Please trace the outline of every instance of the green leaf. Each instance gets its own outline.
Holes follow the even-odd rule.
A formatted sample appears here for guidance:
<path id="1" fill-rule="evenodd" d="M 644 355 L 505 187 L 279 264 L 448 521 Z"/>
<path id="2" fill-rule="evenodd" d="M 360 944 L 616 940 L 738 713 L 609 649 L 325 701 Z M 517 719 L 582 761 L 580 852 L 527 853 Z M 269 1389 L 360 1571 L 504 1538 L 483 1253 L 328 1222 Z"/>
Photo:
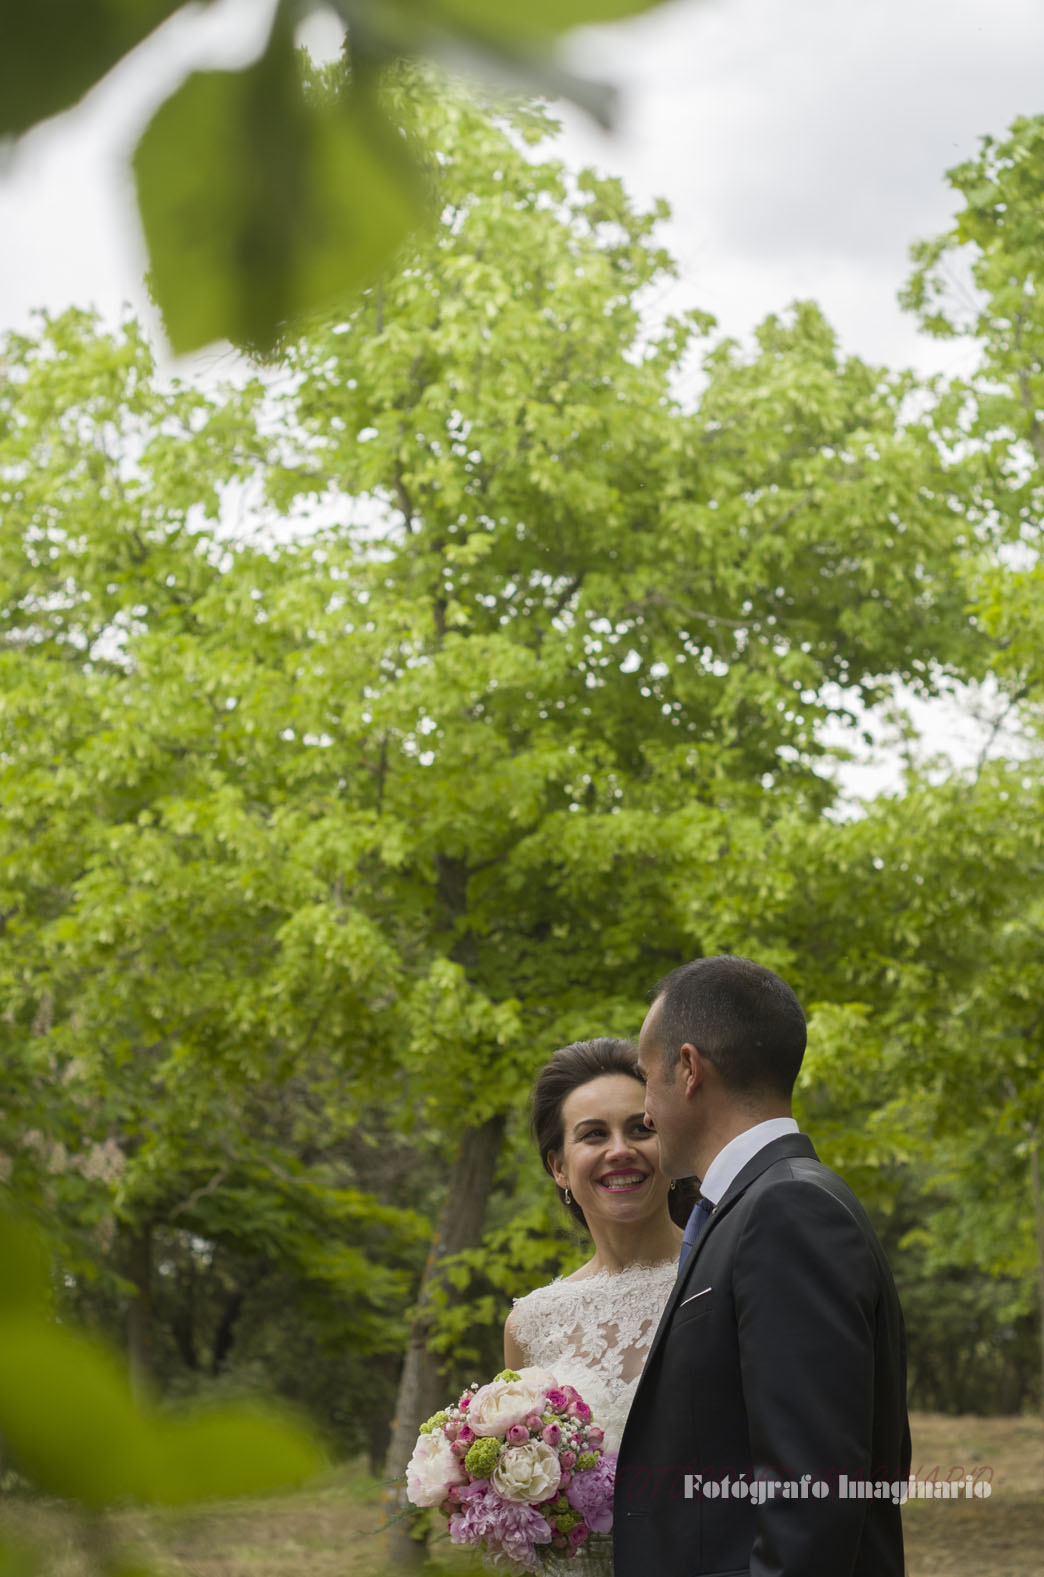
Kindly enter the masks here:
<path id="1" fill-rule="evenodd" d="M 96 1344 L 67 1330 L 26 1319 L 10 1319 L 0 1323 L 0 1432 L 20 1470 L 46 1491 L 96 1507 L 122 1498 L 151 1499 L 156 1455 L 152 1431 L 133 1403 L 128 1385 L 116 1361 Z"/>
<path id="2" fill-rule="evenodd" d="M 654 8 L 661 0 L 526 0 L 522 3 L 505 4 L 503 0 L 439 0 L 430 8 L 439 22 L 446 20 L 466 30 L 487 36 L 517 37 L 527 35 L 545 36 L 560 33 L 575 27 L 613 22 Z"/>
<path id="3" fill-rule="evenodd" d="M 0 1318 L 13 1314 L 26 1314 L 45 1311 L 49 1305 L 51 1293 L 49 1275 L 48 1256 L 38 1233 L 26 1223 L 0 1207 L 0 1263 L 3 1267 L 3 1274 L 0 1278 Z"/>
<path id="4" fill-rule="evenodd" d="M 25 1545 L 13 1543 L 5 1539 L 0 1541 L 0 1577 L 37 1577 L 42 1569 L 42 1558 L 40 1554 Z"/>
<path id="5" fill-rule="evenodd" d="M 7 0 L 0 18 L 0 136 L 21 134 L 37 122 L 71 107 L 122 57 L 182 4 L 182 0 L 37 0 L 19 5 Z"/>
<path id="6" fill-rule="evenodd" d="M 222 336 L 263 351 L 272 347 L 287 321 L 369 283 L 421 216 L 416 184 L 400 139 L 376 107 L 356 96 L 306 101 L 291 36 L 285 26 L 277 26 L 265 55 L 248 71 L 194 73 L 156 113 L 135 153 L 134 166 L 151 267 L 151 285 L 174 351 L 186 353 Z"/>
<path id="7" fill-rule="evenodd" d="M 265 1493 L 305 1482 L 325 1465 L 323 1455 L 315 1440 L 295 1422 L 268 1410 L 244 1409 L 204 1412 L 162 1424 L 159 1443 L 161 1469 L 154 1499 L 167 1504 L 184 1504 L 206 1499 Z"/>

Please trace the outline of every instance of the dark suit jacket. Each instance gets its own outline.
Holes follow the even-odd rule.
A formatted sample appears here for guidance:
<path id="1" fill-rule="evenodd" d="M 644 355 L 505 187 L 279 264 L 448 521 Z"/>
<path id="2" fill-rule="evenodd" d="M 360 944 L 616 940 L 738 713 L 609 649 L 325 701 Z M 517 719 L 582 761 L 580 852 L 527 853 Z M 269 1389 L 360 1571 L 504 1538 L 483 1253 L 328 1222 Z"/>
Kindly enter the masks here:
<path id="1" fill-rule="evenodd" d="M 868 1217 L 847 1185 L 819 1162 L 809 1139 L 795 1133 L 770 1142 L 742 1169 L 715 1209 L 689 1257 L 661 1319 L 629 1414 L 618 1462 L 614 1527 L 615 1577 L 904 1577 L 900 1510 L 891 1490 L 909 1477 L 910 1443 L 906 1401 L 905 1332 L 892 1274 Z"/>

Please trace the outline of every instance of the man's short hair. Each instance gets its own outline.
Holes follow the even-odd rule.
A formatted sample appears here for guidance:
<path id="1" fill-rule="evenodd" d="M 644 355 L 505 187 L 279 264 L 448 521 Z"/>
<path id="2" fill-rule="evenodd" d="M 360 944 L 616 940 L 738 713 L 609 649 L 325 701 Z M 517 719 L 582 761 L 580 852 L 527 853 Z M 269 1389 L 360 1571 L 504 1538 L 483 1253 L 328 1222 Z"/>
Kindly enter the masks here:
<path id="1" fill-rule="evenodd" d="M 805 1015 L 792 989 L 776 973 L 746 958 L 720 955 L 700 958 L 675 969 L 655 986 L 650 1000 L 662 1002 L 658 1030 L 663 1065 L 667 1071 L 677 1064 L 682 1044 L 690 1043 L 714 1064 L 726 1089 L 734 1095 L 756 1097 L 768 1094 L 789 1098 L 800 1068 L 807 1037 Z"/>

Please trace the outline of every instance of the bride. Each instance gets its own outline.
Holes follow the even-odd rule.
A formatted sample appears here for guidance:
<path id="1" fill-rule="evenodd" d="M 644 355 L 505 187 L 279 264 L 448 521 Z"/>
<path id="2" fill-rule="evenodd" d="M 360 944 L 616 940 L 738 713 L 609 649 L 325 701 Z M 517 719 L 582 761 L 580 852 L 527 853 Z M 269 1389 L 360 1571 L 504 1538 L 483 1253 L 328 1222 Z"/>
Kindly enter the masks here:
<path id="1" fill-rule="evenodd" d="M 644 1124 L 644 1087 L 636 1072 L 636 1049 L 630 1042 L 604 1038 L 574 1044 L 557 1051 L 536 1079 L 532 1097 L 532 1129 L 545 1170 L 553 1177 L 565 1207 L 591 1238 L 594 1252 L 576 1272 L 517 1299 L 505 1325 L 505 1364 L 514 1370 L 530 1365 L 550 1370 L 560 1383 L 575 1386 L 604 1430 L 607 1450 L 618 1450 L 627 1413 L 663 1308 L 676 1277 L 683 1230 L 672 1218 L 672 1207 L 683 1223 L 691 1206 L 690 1190 L 682 1183 L 674 1193 L 658 1167 L 658 1136 Z M 612 1570 L 607 1536 L 597 1536 L 583 1547 L 583 1563 L 567 1562 L 575 1573 Z"/>

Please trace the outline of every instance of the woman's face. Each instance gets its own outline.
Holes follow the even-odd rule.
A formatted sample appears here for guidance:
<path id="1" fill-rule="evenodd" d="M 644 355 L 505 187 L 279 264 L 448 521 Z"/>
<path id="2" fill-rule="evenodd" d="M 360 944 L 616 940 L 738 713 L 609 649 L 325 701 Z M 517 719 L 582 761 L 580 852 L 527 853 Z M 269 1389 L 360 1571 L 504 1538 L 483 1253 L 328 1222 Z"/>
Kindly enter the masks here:
<path id="1" fill-rule="evenodd" d="M 665 1210 L 669 1181 L 659 1172 L 657 1135 L 644 1124 L 644 1088 L 639 1080 L 623 1073 L 601 1075 L 574 1089 L 562 1103 L 563 1147 L 560 1155 L 550 1151 L 548 1158 L 559 1186 L 569 1188 L 591 1227 L 600 1222 L 626 1222 L 645 1219 Z"/>

